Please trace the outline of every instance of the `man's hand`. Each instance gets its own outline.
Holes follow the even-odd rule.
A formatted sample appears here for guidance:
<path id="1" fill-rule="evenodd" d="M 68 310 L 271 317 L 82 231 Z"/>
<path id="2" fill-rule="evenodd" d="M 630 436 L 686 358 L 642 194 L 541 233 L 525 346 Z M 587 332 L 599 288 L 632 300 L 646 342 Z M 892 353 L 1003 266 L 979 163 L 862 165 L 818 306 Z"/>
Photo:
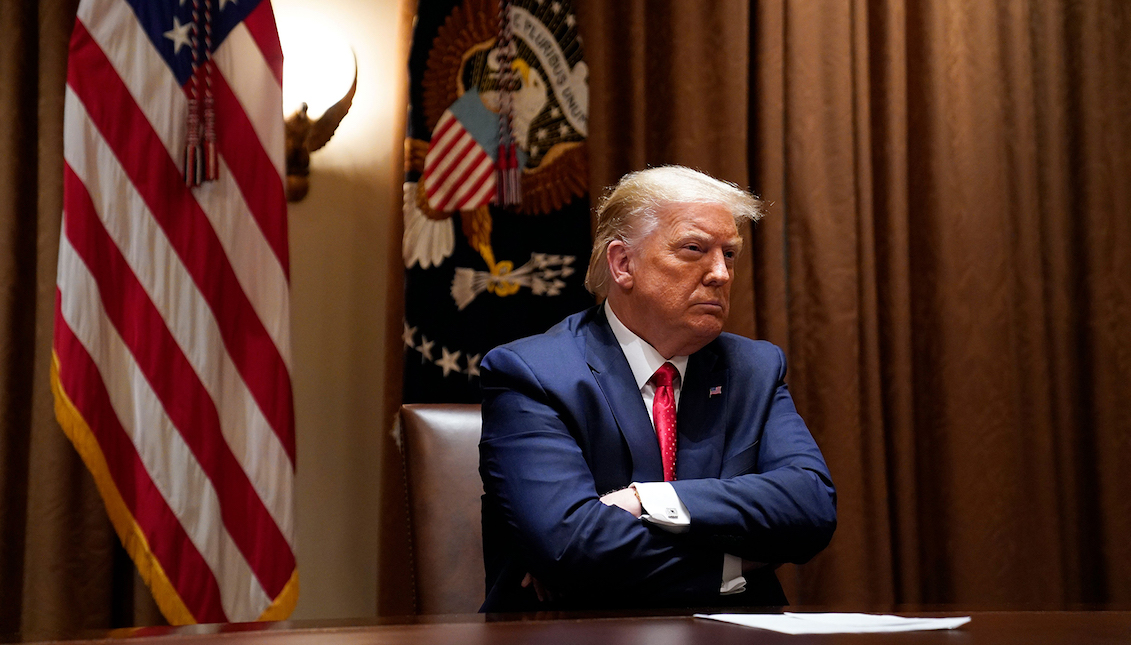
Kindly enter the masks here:
<path id="1" fill-rule="evenodd" d="M 630 513 L 637 518 L 641 517 L 643 511 L 638 494 L 632 486 L 608 493 L 601 497 L 600 501 L 608 506 L 616 506 Z"/>
<path id="2" fill-rule="evenodd" d="M 527 572 L 520 584 L 524 588 L 533 585 L 537 597 L 540 602 L 556 601 L 556 594 L 547 588 L 536 578 Z"/>
<path id="3" fill-rule="evenodd" d="M 744 575 L 752 572 L 758 569 L 769 567 L 775 570 L 781 567 L 783 563 L 766 563 L 751 561 L 743 559 L 742 562 L 742 572 Z"/>

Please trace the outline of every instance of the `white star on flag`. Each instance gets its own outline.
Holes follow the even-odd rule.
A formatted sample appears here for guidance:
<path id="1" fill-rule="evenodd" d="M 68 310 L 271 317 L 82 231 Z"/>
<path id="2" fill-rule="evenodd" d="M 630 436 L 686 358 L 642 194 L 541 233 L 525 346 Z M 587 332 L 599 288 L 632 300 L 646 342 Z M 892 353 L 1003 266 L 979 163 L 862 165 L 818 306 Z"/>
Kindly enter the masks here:
<path id="1" fill-rule="evenodd" d="M 166 31 L 163 35 L 174 42 L 174 55 L 179 54 L 179 51 L 182 46 L 191 46 L 188 31 L 192 28 L 192 23 L 180 24 L 178 19 L 174 15 L 173 20 L 173 29 Z"/>

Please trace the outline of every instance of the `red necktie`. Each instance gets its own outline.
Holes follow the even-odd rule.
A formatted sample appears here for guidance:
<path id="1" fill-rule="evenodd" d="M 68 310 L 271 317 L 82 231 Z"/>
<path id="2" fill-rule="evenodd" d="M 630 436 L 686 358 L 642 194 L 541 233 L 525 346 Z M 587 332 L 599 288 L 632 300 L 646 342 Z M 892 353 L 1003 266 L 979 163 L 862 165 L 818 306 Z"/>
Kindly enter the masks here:
<path id="1" fill-rule="evenodd" d="M 660 449 L 664 473 L 664 481 L 675 481 L 676 435 L 676 410 L 673 383 L 677 370 L 673 364 L 669 362 L 661 366 L 656 372 L 651 379 L 656 388 L 653 403 L 653 418 Z"/>

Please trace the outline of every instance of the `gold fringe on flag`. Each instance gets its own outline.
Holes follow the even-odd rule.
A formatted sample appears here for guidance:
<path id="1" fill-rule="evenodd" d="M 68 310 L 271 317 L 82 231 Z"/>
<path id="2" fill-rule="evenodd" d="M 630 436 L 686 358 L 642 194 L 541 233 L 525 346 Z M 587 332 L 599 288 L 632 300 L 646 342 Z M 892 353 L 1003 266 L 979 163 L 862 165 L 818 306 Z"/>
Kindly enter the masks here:
<path id="1" fill-rule="evenodd" d="M 196 620 L 181 598 L 158 560 L 151 550 L 145 535 L 126 505 L 111 475 L 101 448 L 87 423 L 64 390 L 59 377 L 60 362 L 57 354 L 53 352 L 51 370 L 51 386 L 54 394 L 56 418 L 91 473 L 104 503 L 111 521 L 125 549 L 137 566 L 140 576 L 150 589 L 159 608 L 171 625 L 196 624 Z"/>

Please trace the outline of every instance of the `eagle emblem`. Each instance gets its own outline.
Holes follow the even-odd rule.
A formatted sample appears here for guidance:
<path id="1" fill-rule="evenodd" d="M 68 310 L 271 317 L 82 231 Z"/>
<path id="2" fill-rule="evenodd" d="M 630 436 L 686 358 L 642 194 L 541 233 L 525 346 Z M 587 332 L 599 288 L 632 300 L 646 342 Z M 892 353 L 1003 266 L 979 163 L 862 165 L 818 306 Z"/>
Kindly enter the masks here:
<path id="1" fill-rule="evenodd" d="M 458 267 L 450 292 L 460 310 L 485 291 L 504 297 L 527 287 L 538 295 L 556 295 L 564 286 L 563 278 L 572 274 L 575 257 L 535 253 L 517 270 L 513 261 L 497 259 L 491 242 L 492 206 L 531 216 L 545 216 L 588 192 L 587 152 L 588 76 L 574 17 L 565 4 L 544 0 L 467 0 L 451 11 L 435 35 L 421 83 L 423 116 L 432 138 L 406 140 L 406 170 L 417 173 L 420 181 L 406 183 L 404 193 L 405 234 L 402 248 L 406 268 L 437 266 L 452 254 L 455 242 L 453 215 L 459 213 L 462 234 L 486 264 L 486 272 L 472 267 Z"/>

